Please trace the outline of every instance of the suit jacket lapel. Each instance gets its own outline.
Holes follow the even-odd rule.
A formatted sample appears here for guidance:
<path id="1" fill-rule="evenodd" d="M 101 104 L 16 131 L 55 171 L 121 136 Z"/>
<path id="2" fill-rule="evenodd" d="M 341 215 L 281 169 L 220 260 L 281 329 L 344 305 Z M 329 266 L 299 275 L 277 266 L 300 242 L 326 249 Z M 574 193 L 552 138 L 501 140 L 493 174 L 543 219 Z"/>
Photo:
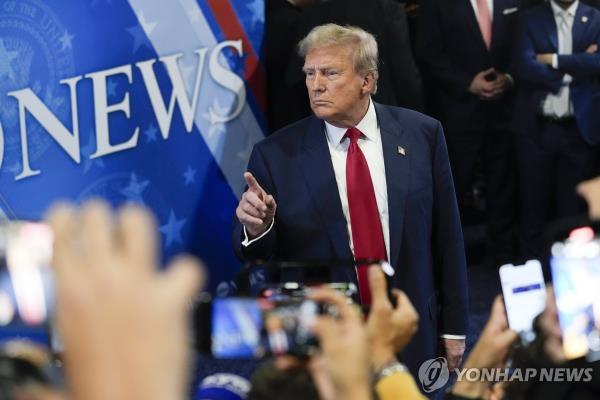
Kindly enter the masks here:
<path id="1" fill-rule="evenodd" d="M 503 31 L 505 26 L 501 21 L 502 21 L 504 17 L 503 12 L 505 8 L 505 2 L 501 0 L 494 0 L 493 9 L 492 32 L 492 41 L 491 48 L 493 49 L 495 43 L 499 43 L 499 39 L 504 35 Z"/>
<path id="2" fill-rule="evenodd" d="M 410 143 L 406 142 L 403 129 L 399 126 L 398 122 L 389 112 L 384 106 L 375 103 L 375 107 L 380 128 L 384 160 L 388 202 L 389 218 L 390 256 L 390 262 L 394 268 L 399 268 L 399 254 L 402 241 L 403 227 L 409 183 L 410 159 L 412 155 L 410 147 Z M 406 155 L 399 154 L 399 147 L 405 148 Z"/>
<path id="3" fill-rule="evenodd" d="M 463 0 L 459 2 L 459 3 L 462 8 L 463 6 L 464 14 L 466 17 L 467 21 L 473 32 L 474 36 L 481 47 L 487 50 L 479 25 L 475 11 L 472 6 L 470 0 Z M 493 42 L 493 36 L 492 39 Z"/>
<path id="4" fill-rule="evenodd" d="M 583 37 L 586 30 L 591 21 L 591 17 L 589 12 L 590 10 L 585 5 L 580 2 L 577 8 L 573 23 L 572 31 L 573 49 L 573 54 L 577 53 L 582 52 L 586 50 L 585 42 L 582 42 Z"/>
<path id="5" fill-rule="evenodd" d="M 541 17 L 543 28 L 546 32 L 545 36 L 550 40 L 553 52 L 558 52 L 558 36 L 556 22 L 553 11 L 551 6 L 548 2 L 545 6 L 546 10 L 542 13 Z"/>
<path id="6" fill-rule="evenodd" d="M 313 117 L 303 138 L 303 147 L 300 157 L 300 165 L 303 171 L 310 196 L 315 205 L 322 222 L 328 233 L 337 257 L 344 260 L 349 260 L 353 258 L 349 245 L 349 239 L 346 220 L 343 213 L 335 176 L 332 163 L 323 122 L 315 117 Z"/>

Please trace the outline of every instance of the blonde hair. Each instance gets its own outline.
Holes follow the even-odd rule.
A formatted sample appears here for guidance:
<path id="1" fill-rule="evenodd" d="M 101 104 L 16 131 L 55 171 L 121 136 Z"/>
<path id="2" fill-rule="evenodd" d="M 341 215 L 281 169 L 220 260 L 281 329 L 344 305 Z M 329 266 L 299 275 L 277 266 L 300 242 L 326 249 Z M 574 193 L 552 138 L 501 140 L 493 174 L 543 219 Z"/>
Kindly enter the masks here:
<path id="1" fill-rule="evenodd" d="M 309 51 L 315 49 L 329 47 L 348 47 L 353 49 L 353 60 L 354 68 L 358 73 L 365 74 L 371 72 L 374 74 L 375 83 L 373 93 L 375 93 L 377 88 L 378 70 L 378 46 L 374 36 L 361 28 L 349 25 L 343 26 L 331 23 L 315 27 L 298 43 L 298 54 L 304 58 Z"/>

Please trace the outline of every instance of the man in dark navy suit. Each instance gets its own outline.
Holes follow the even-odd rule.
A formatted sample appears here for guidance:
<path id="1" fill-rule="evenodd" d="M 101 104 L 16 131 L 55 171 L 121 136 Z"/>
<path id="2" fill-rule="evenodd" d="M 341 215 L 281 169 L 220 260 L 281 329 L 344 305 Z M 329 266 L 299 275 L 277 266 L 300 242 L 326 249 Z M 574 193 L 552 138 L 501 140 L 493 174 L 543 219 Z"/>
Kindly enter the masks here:
<path id="1" fill-rule="evenodd" d="M 487 260 L 489 265 L 496 267 L 511 260 L 515 252 L 516 204 L 515 194 L 516 178 L 512 137 L 509 127 L 513 80 L 507 73 L 510 68 L 514 27 L 520 6 L 520 0 L 422 0 L 420 5 L 416 43 L 417 59 L 421 67 L 433 114 L 439 117 L 444 127 L 459 205 L 462 209 L 480 164 L 486 188 L 487 234 Z"/>
<path id="2" fill-rule="evenodd" d="M 585 210 L 585 205 L 575 192 L 576 184 L 594 175 L 598 149 L 595 145 L 600 142 L 600 52 L 600 11 L 577 0 L 553 0 L 526 11 L 520 18 L 516 54 L 516 78 L 521 88 L 517 97 L 513 124 L 517 133 L 522 216 L 521 242 L 525 256 L 530 258 L 544 256 L 543 233 L 545 222 L 551 217 L 563 217 L 580 213 Z"/>
<path id="3" fill-rule="evenodd" d="M 320 260 L 329 259 L 387 259 L 395 269 L 392 285 L 405 291 L 420 315 L 419 333 L 400 357 L 416 375 L 421 362 L 436 356 L 436 345 L 442 336 L 450 367 L 459 364 L 464 348 L 468 310 L 465 256 L 460 221 L 442 127 L 438 121 L 411 110 L 374 103 L 371 98 L 377 87 L 377 44 L 373 36 L 359 28 L 328 24 L 314 28 L 299 44 L 300 53 L 305 59 L 304 70 L 313 115 L 280 130 L 254 147 L 245 176 L 249 186 L 239 203 L 233 241 L 238 255 L 244 259 Z M 370 303 L 364 266 L 358 266 L 356 270 L 331 269 L 327 278 L 333 281 L 358 281 L 361 302 Z"/>

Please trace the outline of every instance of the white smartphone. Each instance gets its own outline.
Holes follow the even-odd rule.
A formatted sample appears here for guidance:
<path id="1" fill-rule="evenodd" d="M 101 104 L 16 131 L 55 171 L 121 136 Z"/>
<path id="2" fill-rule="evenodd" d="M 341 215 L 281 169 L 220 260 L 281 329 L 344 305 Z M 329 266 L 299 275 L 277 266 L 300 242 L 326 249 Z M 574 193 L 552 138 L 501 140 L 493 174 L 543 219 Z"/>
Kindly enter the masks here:
<path id="1" fill-rule="evenodd" d="M 519 265 L 507 264 L 500 267 L 499 271 L 506 311 L 510 328 L 520 333 L 525 340 L 529 340 L 533 339 L 533 334 L 532 323 L 536 316 L 544 311 L 546 303 L 546 289 L 541 264 L 538 260 L 529 260 L 523 265 Z"/>

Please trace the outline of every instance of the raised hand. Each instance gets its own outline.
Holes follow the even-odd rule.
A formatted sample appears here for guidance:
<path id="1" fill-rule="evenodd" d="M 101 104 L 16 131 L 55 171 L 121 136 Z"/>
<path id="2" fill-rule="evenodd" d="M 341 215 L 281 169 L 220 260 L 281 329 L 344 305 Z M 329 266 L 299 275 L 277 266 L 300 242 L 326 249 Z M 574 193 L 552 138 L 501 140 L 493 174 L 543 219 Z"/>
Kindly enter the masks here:
<path id="1" fill-rule="evenodd" d="M 245 227 L 247 232 L 251 237 L 255 237 L 259 236 L 267 230 L 271 224 L 274 218 L 277 206 L 274 197 L 266 192 L 260 185 L 253 175 L 249 172 L 245 172 L 244 177 L 248 186 L 247 191 L 243 194 L 236 210 L 236 215 L 241 224 Z"/>

